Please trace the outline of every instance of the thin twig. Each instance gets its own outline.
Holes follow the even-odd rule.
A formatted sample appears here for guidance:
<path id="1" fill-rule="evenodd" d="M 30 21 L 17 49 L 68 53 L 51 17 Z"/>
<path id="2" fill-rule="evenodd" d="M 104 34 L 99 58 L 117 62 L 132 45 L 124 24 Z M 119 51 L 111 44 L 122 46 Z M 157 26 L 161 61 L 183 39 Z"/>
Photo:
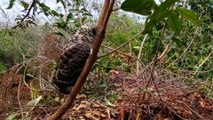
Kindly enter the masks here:
<path id="1" fill-rule="evenodd" d="M 116 50 L 116 52 L 124 56 L 129 58 L 130 59 L 134 59 L 138 62 L 140 63 L 138 64 L 145 66 L 142 62 L 141 59 L 139 59 L 136 57 L 123 52 L 118 50 Z M 115 49 L 112 48 L 105 45 L 100 45 L 114 51 Z M 99 57 L 96 59 L 101 59 Z"/>
<path id="2" fill-rule="evenodd" d="M 29 9 L 26 14 L 20 21 L 16 26 L 12 27 L 14 29 L 21 25 L 24 20 L 29 16 L 32 9 L 35 5 L 36 1 L 37 0 L 33 0 L 31 5 L 30 5 Z"/>
<path id="3" fill-rule="evenodd" d="M 122 44 L 110 52 L 105 54 L 101 56 L 98 57 L 101 58 L 102 58 L 107 56 L 113 53 L 127 45 L 128 43 L 134 40 L 140 35 L 141 35 L 143 31 L 140 32 L 127 41 Z"/>
<path id="4" fill-rule="evenodd" d="M 21 112 L 22 120 L 24 118 L 23 109 L 21 103 L 20 97 L 20 93 L 22 81 L 21 79 L 18 84 L 17 96 L 18 102 Z M 18 72 L 18 70 L 17 70 L 15 74 L 19 73 Z"/>
<path id="5" fill-rule="evenodd" d="M 162 61 L 167 54 L 169 50 L 169 47 L 171 46 L 167 45 L 166 46 L 160 56 L 157 57 L 157 61 L 160 62 Z"/>
<path id="6" fill-rule="evenodd" d="M 188 106 L 185 102 L 181 101 L 177 101 L 180 103 L 184 104 L 184 106 L 185 106 L 192 112 L 196 115 L 203 120 L 207 120 L 205 118 L 198 113 Z"/>
<path id="7" fill-rule="evenodd" d="M 188 50 L 191 46 L 195 39 L 199 31 L 199 27 L 197 27 L 194 33 L 194 35 L 191 41 L 187 47 L 180 56 L 169 65 L 169 66 L 172 65 L 178 61 L 179 59 L 183 57 L 183 55 L 185 55 Z"/>
<path id="8" fill-rule="evenodd" d="M 193 73 L 196 74 L 200 68 L 209 58 L 213 53 L 213 49 L 209 54 L 203 61 L 197 68 L 195 72 Z"/>
<path id="9" fill-rule="evenodd" d="M 167 21 L 164 26 L 163 30 L 160 37 L 160 40 L 157 47 L 154 59 L 152 66 L 152 68 L 148 67 L 150 72 L 150 76 L 147 83 L 145 87 L 146 90 L 152 81 L 154 85 L 154 86 L 159 97 L 162 103 L 163 103 L 163 101 L 158 90 L 157 86 L 155 82 L 154 77 L 155 68 L 158 62 L 157 57 L 158 59 L 158 54 L 160 47 L 162 43 L 163 37 L 165 32 Z M 146 92 L 145 91 L 142 95 L 141 99 L 140 104 L 144 101 Z"/>
<path id="10" fill-rule="evenodd" d="M 138 57 L 136 58 L 141 59 L 142 55 L 142 49 L 144 45 L 145 41 L 147 38 L 148 34 L 147 33 L 144 37 L 143 41 L 141 43 L 138 56 Z M 136 74 L 138 74 L 140 70 L 140 66 L 141 66 L 139 62 L 140 61 L 137 61 L 136 66 Z"/>
<path id="11" fill-rule="evenodd" d="M 128 54 L 118 50 L 116 50 L 116 52 L 127 57 L 134 58 L 132 59 L 138 60 L 138 58 L 134 56 L 132 56 Z M 105 45 L 100 45 L 106 48 L 114 51 L 115 49 L 112 48 Z M 100 57 L 97 58 L 100 59 Z"/>
<path id="12" fill-rule="evenodd" d="M 162 53 L 157 57 L 157 62 L 161 62 L 165 57 L 167 54 L 169 50 L 169 45 L 167 45 L 164 49 Z M 142 73 L 143 75 L 143 71 L 144 73 L 146 69 L 150 69 L 150 66 L 153 65 L 154 61 L 152 61 L 142 70 L 140 70 L 140 72 L 138 74 L 139 77 Z M 212 70 L 213 70 L 213 69 L 212 68 Z"/>
<path id="13" fill-rule="evenodd" d="M 184 119 L 186 119 L 181 116 L 174 110 L 167 105 L 168 104 L 169 104 L 166 100 L 162 100 L 164 101 L 162 102 L 166 104 L 163 104 L 164 106 L 165 107 L 171 111 L 173 113 L 180 118 L 184 120 Z M 152 92 L 148 91 L 147 92 L 147 93 L 160 103 L 162 101 L 158 99 Z"/>
<path id="14" fill-rule="evenodd" d="M 166 104 L 168 104 L 168 102 L 164 100 L 164 103 L 166 103 L 165 105 L 166 108 L 170 110 L 168 111 L 170 111 L 180 118 L 180 119 L 185 120 L 187 120 L 181 116 L 174 110 L 167 105 Z"/>

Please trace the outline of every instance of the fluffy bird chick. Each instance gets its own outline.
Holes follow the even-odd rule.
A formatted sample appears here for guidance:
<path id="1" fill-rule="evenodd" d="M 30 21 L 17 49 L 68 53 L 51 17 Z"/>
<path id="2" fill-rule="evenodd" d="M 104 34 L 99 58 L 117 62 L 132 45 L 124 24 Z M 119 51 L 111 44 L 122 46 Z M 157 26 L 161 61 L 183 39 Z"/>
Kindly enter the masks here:
<path id="1" fill-rule="evenodd" d="M 76 82 L 82 71 L 88 57 L 90 53 L 91 48 L 93 43 L 94 42 L 97 29 L 97 25 L 89 23 L 88 23 L 79 28 L 72 39 L 71 39 L 69 44 L 65 47 L 61 55 L 60 56 L 58 64 L 56 70 L 55 77 L 53 80 L 53 82 L 58 88 L 61 93 L 68 94 L 70 91 L 70 87 L 75 85 Z"/>

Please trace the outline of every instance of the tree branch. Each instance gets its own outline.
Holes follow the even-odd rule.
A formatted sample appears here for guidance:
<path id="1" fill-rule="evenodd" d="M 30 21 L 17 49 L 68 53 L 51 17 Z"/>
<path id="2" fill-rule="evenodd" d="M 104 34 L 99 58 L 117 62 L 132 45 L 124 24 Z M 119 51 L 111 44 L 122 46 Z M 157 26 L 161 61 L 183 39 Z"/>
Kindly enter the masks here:
<path id="1" fill-rule="evenodd" d="M 21 22 L 16 25 L 17 26 L 11 27 L 14 29 L 21 25 L 22 23 L 29 15 L 36 2 L 36 0 L 33 0 L 32 4 L 30 5 L 29 9 L 26 14 L 20 21 Z"/>
<path id="2" fill-rule="evenodd" d="M 110 52 L 105 54 L 101 56 L 98 57 L 101 58 L 102 58 L 107 56 L 117 51 L 122 48 L 130 42 L 134 40 L 140 35 L 142 34 L 143 30 L 142 31 L 138 33 L 130 39 L 119 46 Z"/>
<path id="3" fill-rule="evenodd" d="M 138 56 L 139 57 L 137 57 L 140 61 L 142 53 L 142 49 L 144 45 L 145 41 L 147 38 L 148 34 L 147 33 L 144 37 L 142 42 L 141 43 Z M 137 75 L 140 71 L 140 70 L 141 66 L 140 68 L 141 65 L 139 61 L 137 61 L 136 64 L 136 73 Z"/>
<path id="4" fill-rule="evenodd" d="M 137 57 L 133 56 L 131 56 L 131 55 L 121 51 L 117 50 L 114 52 L 117 52 L 119 54 L 124 55 L 122 56 L 133 58 L 131 59 L 139 60 Z M 100 45 L 110 50 L 113 50 L 114 51 L 115 49 L 107 46 L 105 45 Z M 98 59 L 100 59 L 99 56 Z"/>
<path id="5" fill-rule="evenodd" d="M 105 35 L 105 31 L 109 18 L 111 14 L 112 10 L 115 0 L 105 0 L 104 6 L 102 12 L 98 25 L 98 28 L 97 33 L 95 38 L 95 42 L 94 42 L 92 50 L 91 48 L 91 53 L 89 57 L 90 58 L 88 58 L 83 70 L 76 83 L 66 100 L 64 104 L 52 115 L 48 118 L 46 119 L 49 120 L 57 120 L 65 113 L 67 109 L 69 109 L 72 104 L 74 101 L 77 95 L 81 89 L 89 73 L 91 68 L 95 62 L 96 61 L 98 52 Z"/>

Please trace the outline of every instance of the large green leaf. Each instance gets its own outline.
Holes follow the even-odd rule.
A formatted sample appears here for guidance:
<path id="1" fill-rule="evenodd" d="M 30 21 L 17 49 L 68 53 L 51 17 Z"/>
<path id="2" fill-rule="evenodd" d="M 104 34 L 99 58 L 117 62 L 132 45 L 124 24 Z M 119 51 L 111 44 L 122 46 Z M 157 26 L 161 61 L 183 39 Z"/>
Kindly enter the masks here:
<path id="1" fill-rule="evenodd" d="M 176 9 L 176 10 L 182 18 L 183 18 L 192 22 L 197 25 L 200 25 L 201 23 L 201 21 L 200 21 L 198 16 L 193 12 L 190 10 L 188 10 L 183 8 L 180 8 Z"/>
<path id="2" fill-rule="evenodd" d="M 181 21 L 177 12 L 171 11 L 169 15 L 168 16 L 168 22 L 172 30 L 174 31 L 175 35 L 179 35 L 182 29 L 182 25 Z"/>
<path id="3" fill-rule="evenodd" d="M 66 22 L 70 22 L 68 21 L 74 19 L 73 13 L 71 12 L 67 15 Z"/>
<path id="4" fill-rule="evenodd" d="M 50 11 L 50 6 L 49 8 L 46 4 L 39 2 L 41 1 L 37 1 L 37 2 L 39 6 L 43 11 L 43 13 L 47 16 L 50 14 L 48 13 L 52 11 Z"/>
<path id="5" fill-rule="evenodd" d="M 165 18 L 167 18 L 167 17 L 170 13 L 170 11 L 169 10 L 165 10 L 161 12 L 154 12 L 154 14 L 153 14 L 147 18 L 145 25 L 145 29 L 144 29 L 143 33 L 151 33 L 153 26 L 157 24 L 155 23 L 158 23 Z"/>
<path id="6" fill-rule="evenodd" d="M 166 0 L 162 3 L 161 3 L 159 7 L 158 6 L 156 10 L 158 10 L 160 12 L 164 10 L 169 9 L 174 3 L 178 1 L 179 0 Z"/>
<path id="7" fill-rule="evenodd" d="M 25 10 L 27 10 L 29 6 L 30 5 L 26 2 L 22 0 L 23 1 L 20 1 L 22 6 L 23 6 Z"/>
<path id="8" fill-rule="evenodd" d="M 7 8 L 7 9 L 11 9 L 13 6 L 16 0 L 10 0 L 9 5 Z"/>
<path id="9" fill-rule="evenodd" d="M 65 6 L 66 8 L 65 1 L 64 0 L 57 0 L 56 3 L 62 2 L 61 3 L 65 9 Z"/>
<path id="10" fill-rule="evenodd" d="M 63 0 L 56 0 L 56 3 L 58 3 L 62 1 Z"/>
<path id="11" fill-rule="evenodd" d="M 151 14 L 151 10 L 152 10 L 157 6 L 155 2 L 153 1 L 155 0 L 126 0 L 122 3 L 121 8 L 121 9 L 126 11 L 133 12 L 143 15 L 149 15 Z"/>
<path id="12" fill-rule="evenodd" d="M 153 26 L 154 26 L 161 21 L 166 18 L 167 18 L 171 11 L 169 10 L 173 4 L 177 1 L 179 0 L 167 0 L 165 1 L 158 6 L 155 7 L 154 12 L 154 13 L 147 18 L 144 31 L 142 32 L 145 33 L 151 33 L 152 31 Z M 177 33 L 176 31 L 175 33 Z"/>
<path id="13" fill-rule="evenodd" d="M 59 16 L 59 15 L 55 10 L 51 10 L 50 13 L 54 16 Z"/>

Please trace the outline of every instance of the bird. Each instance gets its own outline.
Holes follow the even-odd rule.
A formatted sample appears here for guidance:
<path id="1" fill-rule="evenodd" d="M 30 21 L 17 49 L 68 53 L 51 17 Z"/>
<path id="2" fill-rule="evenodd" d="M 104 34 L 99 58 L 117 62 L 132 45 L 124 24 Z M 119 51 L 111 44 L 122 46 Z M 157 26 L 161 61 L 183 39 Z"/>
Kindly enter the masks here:
<path id="1" fill-rule="evenodd" d="M 97 25 L 94 23 L 86 23 L 78 29 L 67 45 L 64 47 L 63 51 L 60 56 L 57 64 L 53 81 L 53 85 L 54 83 L 58 89 L 60 93 L 67 94 L 69 94 L 72 86 L 74 86 L 76 82 L 82 71 L 88 57 L 89 57 L 90 53 L 90 51 L 94 42 L 97 30 Z"/>

